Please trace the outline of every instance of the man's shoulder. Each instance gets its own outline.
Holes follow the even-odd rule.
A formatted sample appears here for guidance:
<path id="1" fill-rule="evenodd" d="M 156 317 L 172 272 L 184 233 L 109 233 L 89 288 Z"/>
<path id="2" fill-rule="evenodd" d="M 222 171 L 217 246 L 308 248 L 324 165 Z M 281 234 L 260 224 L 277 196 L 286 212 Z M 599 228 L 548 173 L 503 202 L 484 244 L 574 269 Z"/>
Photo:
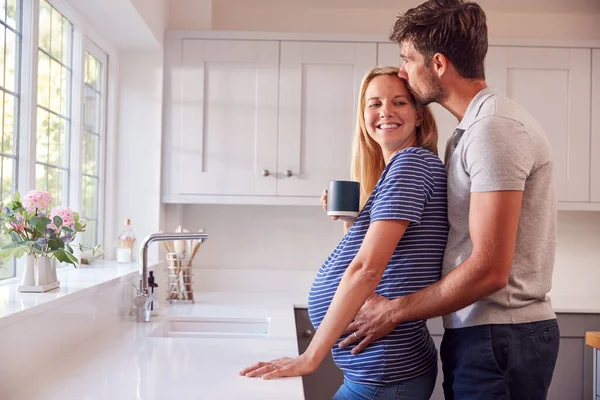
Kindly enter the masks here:
<path id="1" fill-rule="evenodd" d="M 483 101 L 477 115 L 471 122 L 467 128 L 467 131 L 478 131 L 483 130 L 488 131 L 497 129 L 501 131 L 512 130 L 526 131 L 531 134 L 543 133 L 543 130 L 535 119 L 525 108 L 515 101 L 510 98 L 500 94 L 494 93 Z"/>

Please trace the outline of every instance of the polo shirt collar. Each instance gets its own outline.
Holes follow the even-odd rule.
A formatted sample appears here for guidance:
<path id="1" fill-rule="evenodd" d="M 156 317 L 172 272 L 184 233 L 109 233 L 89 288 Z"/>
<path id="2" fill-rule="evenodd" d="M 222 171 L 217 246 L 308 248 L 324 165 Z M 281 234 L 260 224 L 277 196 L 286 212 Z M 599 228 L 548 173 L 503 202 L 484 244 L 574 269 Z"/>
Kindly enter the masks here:
<path id="1" fill-rule="evenodd" d="M 486 87 L 479 92 L 471 101 L 463 118 L 457 127 L 457 129 L 464 131 L 468 129 L 475 121 L 484 102 L 491 96 L 495 94 L 495 93 L 490 87 Z"/>

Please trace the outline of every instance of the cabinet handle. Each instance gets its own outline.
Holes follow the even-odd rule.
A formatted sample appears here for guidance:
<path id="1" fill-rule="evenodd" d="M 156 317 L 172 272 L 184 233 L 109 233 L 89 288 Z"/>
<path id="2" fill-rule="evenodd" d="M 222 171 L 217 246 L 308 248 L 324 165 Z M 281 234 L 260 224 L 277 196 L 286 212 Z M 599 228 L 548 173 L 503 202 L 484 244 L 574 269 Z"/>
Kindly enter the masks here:
<path id="1" fill-rule="evenodd" d="M 293 172 L 290 170 L 286 170 L 285 174 L 287 178 L 288 177 L 292 177 L 293 176 Z"/>
<path id="2" fill-rule="evenodd" d="M 270 175 L 270 171 L 266 169 L 263 169 L 261 173 L 263 177 L 266 177 Z"/>
<path id="3" fill-rule="evenodd" d="M 303 334 L 304 337 L 307 338 L 311 337 L 313 335 L 313 331 L 309 329 L 308 329 L 304 331 Z"/>

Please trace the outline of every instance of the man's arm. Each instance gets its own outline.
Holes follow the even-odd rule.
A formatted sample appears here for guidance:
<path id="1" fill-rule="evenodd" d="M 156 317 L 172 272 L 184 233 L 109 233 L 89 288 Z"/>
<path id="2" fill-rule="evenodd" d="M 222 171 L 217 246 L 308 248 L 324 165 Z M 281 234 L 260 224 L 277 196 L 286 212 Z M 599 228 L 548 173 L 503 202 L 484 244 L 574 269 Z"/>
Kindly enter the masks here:
<path id="1" fill-rule="evenodd" d="M 501 289 L 507 285 L 514 254 L 523 191 L 496 191 L 498 192 L 471 193 L 470 200 L 469 231 L 473 246 L 472 254 L 455 269 L 440 281 L 421 291 L 389 301 L 380 298 L 375 302 L 368 301 L 365 307 L 372 306 L 371 315 L 358 315 L 354 322 L 348 326 L 348 331 L 358 331 L 358 337 L 365 337 L 352 351 L 357 354 L 373 341 L 389 333 L 396 325 L 406 321 L 421 320 L 448 314 L 461 309 Z M 344 347 L 356 340 L 352 334 L 339 345 Z"/>

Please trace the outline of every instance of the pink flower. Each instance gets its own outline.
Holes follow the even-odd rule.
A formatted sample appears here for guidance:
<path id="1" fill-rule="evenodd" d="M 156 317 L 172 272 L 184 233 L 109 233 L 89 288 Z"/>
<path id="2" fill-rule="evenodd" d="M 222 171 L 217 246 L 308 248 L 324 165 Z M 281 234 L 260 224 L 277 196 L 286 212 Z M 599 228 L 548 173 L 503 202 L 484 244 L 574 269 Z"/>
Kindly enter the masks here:
<path id="1" fill-rule="evenodd" d="M 9 229 L 13 229 L 18 232 L 22 233 L 26 227 L 26 225 L 23 221 L 23 219 L 20 213 L 18 213 L 14 216 L 16 216 L 17 222 L 11 223 L 12 222 L 7 222 L 6 224 L 6 228 Z"/>
<path id="2" fill-rule="evenodd" d="M 59 216 L 63 222 L 62 226 L 71 227 L 74 225 L 74 221 L 73 214 L 72 210 L 68 207 L 57 207 L 51 211 L 49 218 L 52 222 L 55 216 Z M 57 231 L 57 229 L 53 223 L 47 227 L 49 227 Z"/>
<path id="3" fill-rule="evenodd" d="M 56 227 L 56 226 L 52 221 L 51 223 L 47 225 L 47 229 L 51 229 L 56 233 L 58 233 L 60 230 L 60 228 Z"/>
<path id="4" fill-rule="evenodd" d="M 33 212 L 37 209 L 38 210 L 45 210 L 49 207 L 51 200 L 51 195 L 49 192 L 40 190 L 32 190 L 28 192 L 23 201 L 23 205 L 27 210 L 29 212 Z"/>

